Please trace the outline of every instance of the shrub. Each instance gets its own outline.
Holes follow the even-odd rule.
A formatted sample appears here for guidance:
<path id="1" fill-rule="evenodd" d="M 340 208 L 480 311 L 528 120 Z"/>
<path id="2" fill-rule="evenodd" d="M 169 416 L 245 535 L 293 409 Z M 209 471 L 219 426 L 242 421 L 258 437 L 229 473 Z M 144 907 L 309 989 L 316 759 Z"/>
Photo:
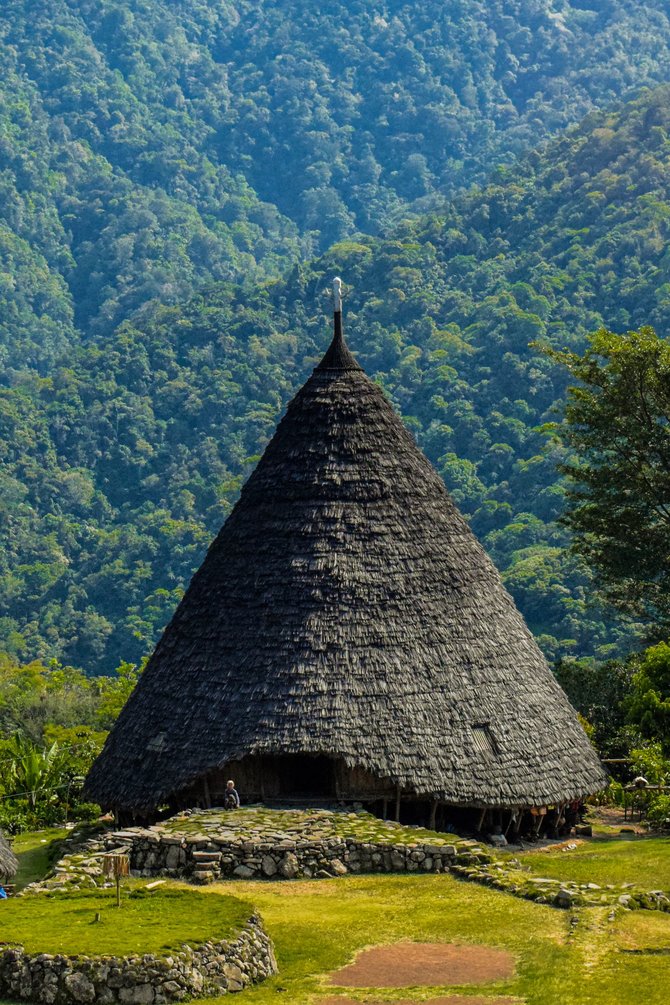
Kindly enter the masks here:
<path id="1" fill-rule="evenodd" d="M 670 795 L 663 794 L 659 794 L 652 797 L 647 812 L 647 819 L 652 826 L 659 829 L 670 829 Z"/>

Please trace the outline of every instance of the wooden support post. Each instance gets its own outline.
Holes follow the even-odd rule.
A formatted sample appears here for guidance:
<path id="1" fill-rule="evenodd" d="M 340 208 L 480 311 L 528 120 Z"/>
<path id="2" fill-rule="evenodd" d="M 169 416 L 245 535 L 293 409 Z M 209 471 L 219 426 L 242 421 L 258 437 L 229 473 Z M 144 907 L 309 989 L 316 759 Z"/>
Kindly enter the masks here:
<path id="1" fill-rule="evenodd" d="M 487 808 L 483 808 L 479 818 L 478 824 L 476 828 L 477 832 L 481 832 L 487 812 Z"/>
<path id="2" fill-rule="evenodd" d="M 207 775 L 206 774 L 203 778 L 204 803 L 206 809 L 210 809 L 212 804 L 210 792 Z"/>
<path id="3" fill-rule="evenodd" d="M 438 800 L 434 799 L 432 802 L 431 807 L 429 829 L 434 830 L 436 829 L 436 820 L 438 804 Z"/>
<path id="4" fill-rule="evenodd" d="M 556 836 L 559 837 L 560 835 L 560 831 L 565 822 L 565 816 L 566 812 L 567 802 L 558 803 L 557 808 L 556 831 Z"/>
<path id="5" fill-rule="evenodd" d="M 395 812 L 395 818 L 396 822 L 399 822 L 400 818 L 401 787 L 397 784 L 396 789 Z"/>
<path id="6" fill-rule="evenodd" d="M 546 817 L 546 810 L 545 813 L 538 813 L 536 817 L 535 816 L 536 823 L 533 828 L 533 832 L 536 837 L 539 837 L 541 832 L 544 821 Z"/>
<path id="7" fill-rule="evenodd" d="M 383 799 L 383 820 L 387 820 L 388 818 L 388 800 L 385 796 Z"/>
<path id="8" fill-rule="evenodd" d="M 507 836 L 515 820 L 516 814 L 513 808 L 510 812 L 510 816 L 509 821 L 506 828 L 503 835 L 507 838 Z"/>

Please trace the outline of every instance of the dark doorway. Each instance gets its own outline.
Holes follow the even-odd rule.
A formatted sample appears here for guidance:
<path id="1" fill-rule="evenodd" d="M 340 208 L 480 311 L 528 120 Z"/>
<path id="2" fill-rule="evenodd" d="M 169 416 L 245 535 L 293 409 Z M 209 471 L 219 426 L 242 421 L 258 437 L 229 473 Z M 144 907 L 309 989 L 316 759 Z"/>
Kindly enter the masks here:
<path id="1" fill-rule="evenodd" d="M 296 755 L 294 756 L 278 757 L 275 762 L 279 786 L 279 793 L 281 798 L 309 798 L 320 797 L 335 798 L 335 781 L 334 760 L 324 756 Z"/>

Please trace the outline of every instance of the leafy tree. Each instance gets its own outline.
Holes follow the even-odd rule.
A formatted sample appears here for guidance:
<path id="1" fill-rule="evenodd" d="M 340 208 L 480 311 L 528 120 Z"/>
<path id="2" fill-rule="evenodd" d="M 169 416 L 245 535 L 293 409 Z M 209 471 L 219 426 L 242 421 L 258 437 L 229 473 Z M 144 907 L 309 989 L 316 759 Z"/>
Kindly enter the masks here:
<path id="1" fill-rule="evenodd" d="M 88 819 L 99 814 L 99 808 L 83 801 L 82 785 L 93 761 L 102 748 L 110 728 L 137 680 L 139 672 L 133 664 L 123 663 L 112 677 L 92 677 L 79 670 L 53 662 L 47 666 L 37 662 L 22 666 L 5 654 L 0 654 L 0 824 L 12 831 L 58 823 L 68 819 Z"/>
<path id="2" fill-rule="evenodd" d="M 98 721 L 106 728 L 110 728 L 118 716 L 133 690 L 138 680 L 141 671 L 134 664 L 123 662 L 117 669 L 115 677 L 109 678 L 100 678 L 99 682 L 100 696 L 96 716 Z"/>
<path id="3" fill-rule="evenodd" d="M 593 740 L 602 757 L 624 758 L 628 756 L 631 746 L 640 743 L 640 732 L 632 726 L 628 711 L 635 666 L 632 659 L 599 661 L 591 659 L 576 659 L 568 657 L 560 660 L 554 668 L 554 673 L 573 705 L 593 728 Z"/>
<path id="4" fill-rule="evenodd" d="M 628 721 L 635 726 L 646 740 L 658 742 L 665 753 L 666 757 L 670 757 L 670 644 L 661 642 L 645 651 L 636 663 L 636 668 L 632 680 L 632 685 L 626 703 Z"/>
<path id="5" fill-rule="evenodd" d="M 579 384 L 570 388 L 562 433 L 577 457 L 562 468 L 571 478 L 565 522 L 573 533 L 573 548 L 595 568 L 606 597 L 625 612 L 645 620 L 659 634 L 670 625 L 670 345 L 647 326 L 620 336 L 603 329 L 591 337 L 584 353 L 553 353 L 554 357 L 564 363 Z"/>

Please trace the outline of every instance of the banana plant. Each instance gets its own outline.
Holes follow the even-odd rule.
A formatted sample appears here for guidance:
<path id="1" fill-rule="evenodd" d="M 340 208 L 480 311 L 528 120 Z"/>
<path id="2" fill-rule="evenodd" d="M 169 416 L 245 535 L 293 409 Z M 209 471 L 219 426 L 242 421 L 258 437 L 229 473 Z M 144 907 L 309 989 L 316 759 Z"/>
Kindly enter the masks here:
<path id="1" fill-rule="evenodd" d="M 20 793 L 26 796 L 31 809 L 35 809 L 40 796 L 53 789 L 58 784 L 58 745 L 55 741 L 50 747 L 40 748 L 31 741 L 20 735 L 15 735 L 7 746 L 9 769 L 8 773 L 13 781 L 11 786 L 16 794 Z"/>

